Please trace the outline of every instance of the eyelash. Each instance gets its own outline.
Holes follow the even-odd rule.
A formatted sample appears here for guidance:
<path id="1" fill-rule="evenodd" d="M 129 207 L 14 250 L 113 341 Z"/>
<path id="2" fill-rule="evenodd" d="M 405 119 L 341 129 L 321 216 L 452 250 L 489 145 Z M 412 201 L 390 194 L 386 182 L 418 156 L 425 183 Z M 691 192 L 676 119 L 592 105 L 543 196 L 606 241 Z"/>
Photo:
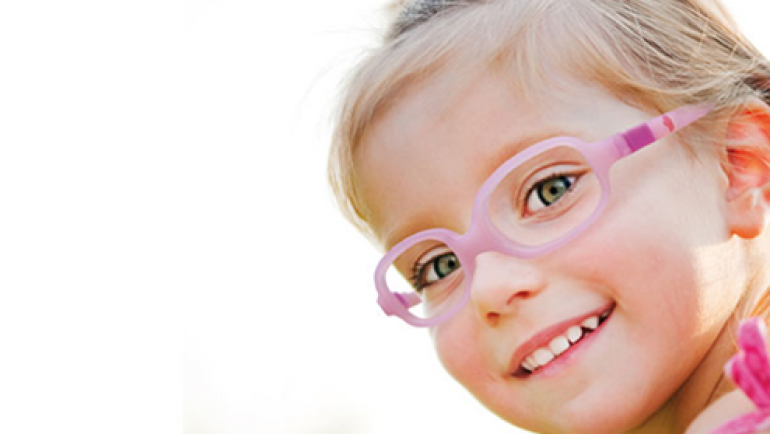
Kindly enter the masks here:
<path id="1" fill-rule="evenodd" d="M 447 252 L 443 252 L 432 256 L 427 260 L 423 262 L 419 262 L 415 263 L 413 268 L 411 280 L 413 287 L 418 294 L 422 292 L 423 289 L 431 285 L 433 283 L 424 284 L 422 283 L 423 279 L 428 267 L 434 266 L 435 262 L 436 261 L 444 256 Z"/>
<path id="2" fill-rule="evenodd" d="M 422 263 L 418 262 L 414 264 L 410 280 L 414 289 L 419 295 L 427 285 L 422 284 L 422 277 L 425 271 L 425 267 L 429 265 L 436 258 L 432 258 L 430 261 Z"/>

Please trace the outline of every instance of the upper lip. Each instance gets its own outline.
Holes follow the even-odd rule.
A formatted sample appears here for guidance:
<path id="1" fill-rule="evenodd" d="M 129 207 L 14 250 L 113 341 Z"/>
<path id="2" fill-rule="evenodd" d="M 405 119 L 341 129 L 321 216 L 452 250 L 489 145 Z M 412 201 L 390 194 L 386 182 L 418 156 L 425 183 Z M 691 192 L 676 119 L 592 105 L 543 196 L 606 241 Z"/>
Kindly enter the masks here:
<path id="1" fill-rule="evenodd" d="M 613 304 L 609 304 L 602 307 L 557 323 L 547 327 L 532 336 L 516 348 L 512 356 L 508 371 L 509 373 L 517 371 L 524 360 L 527 357 L 538 348 L 545 347 L 549 344 L 551 340 L 558 336 L 563 335 L 568 328 L 574 325 L 578 325 L 586 319 L 600 314 L 612 308 Z"/>

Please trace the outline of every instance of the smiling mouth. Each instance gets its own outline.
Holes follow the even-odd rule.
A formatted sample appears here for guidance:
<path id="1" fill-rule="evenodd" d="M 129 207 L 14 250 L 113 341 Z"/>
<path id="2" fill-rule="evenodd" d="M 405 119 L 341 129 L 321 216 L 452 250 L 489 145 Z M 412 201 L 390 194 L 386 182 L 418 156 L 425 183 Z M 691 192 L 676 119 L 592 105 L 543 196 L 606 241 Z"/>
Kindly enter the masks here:
<path id="1" fill-rule="evenodd" d="M 512 375 L 517 378 L 526 378 L 546 367 L 563 356 L 576 346 L 582 342 L 590 335 L 596 332 L 606 321 L 612 313 L 615 307 L 614 304 L 612 306 L 598 314 L 584 319 L 579 323 L 569 327 L 560 334 L 553 338 L 546 344 L 536 349 L 526 356 Z"/>

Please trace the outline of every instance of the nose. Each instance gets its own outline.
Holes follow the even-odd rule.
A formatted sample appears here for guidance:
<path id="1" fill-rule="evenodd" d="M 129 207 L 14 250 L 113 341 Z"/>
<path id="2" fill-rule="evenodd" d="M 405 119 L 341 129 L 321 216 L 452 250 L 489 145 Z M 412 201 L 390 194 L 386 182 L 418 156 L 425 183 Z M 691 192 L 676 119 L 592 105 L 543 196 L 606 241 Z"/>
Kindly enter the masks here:
<path id="1" fill-rule="evenodd" d="M 474 305 L 479 318 L 491 326 L 497 325 L 501 320 L 514 314 L 520 308 L 524 301 L 536 296 L 546 287 L 546 279 L 545 274 L 541 267 L 532 260 L 518 258 L 497 252 L 485 252 L 476 257 L 475 269 L 471 284 L 471 301 Z"/>

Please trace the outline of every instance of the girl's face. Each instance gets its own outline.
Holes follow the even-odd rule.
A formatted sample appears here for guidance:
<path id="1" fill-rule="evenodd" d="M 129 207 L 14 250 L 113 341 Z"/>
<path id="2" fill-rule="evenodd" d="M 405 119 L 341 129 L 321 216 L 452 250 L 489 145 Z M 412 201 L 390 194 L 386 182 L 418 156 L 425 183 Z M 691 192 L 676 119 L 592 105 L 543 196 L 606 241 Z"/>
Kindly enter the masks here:
<path id="1" fill-rule="evenodd" d="M 695 163 L 683 146 L 670 137 L 618 163 L 612 170 L 612 198 L 598 222 L 563 248 L 540 258 L 523 259 L 492 252 L 477 256 L 470 301 L 457 315 L 430 330 L 440 360 L 451 374 L 492 411 L 516 425 L 540 432 L 622 432 L 640 425 L 662 407 L 682 405 L 671 399 L 704 359 L 739 300 L 741 288 L 737 287 L 729 230 L 725 222 L 726 180 L 715 158 L 705 156 Z M 567 92 L 554 90 L 535 95 L 536 106 L 522 104 L 498 77 L 490 74 L 469 81 L 470 85 L 458 89 L 442 76 L 404 95 L 371 128 L 355 158 L 364 197 L 372 213 L 372 224 L 386 249 L 415 232 L 439 226 L 463 233 L 469 224 L 472 203 L 479 187 L 496 167 L 515 153 L 516 143 L 528 146 L 551 136 L 570 135 L 592 142 L 637 125 L 653 117 L 615 99 L 600 88 L 560 80 Z M 546 366 L 525 378 L 513 375 L 520 360 L 592 315 L 611 309 L 611 314 L 598 329 Z"/>

